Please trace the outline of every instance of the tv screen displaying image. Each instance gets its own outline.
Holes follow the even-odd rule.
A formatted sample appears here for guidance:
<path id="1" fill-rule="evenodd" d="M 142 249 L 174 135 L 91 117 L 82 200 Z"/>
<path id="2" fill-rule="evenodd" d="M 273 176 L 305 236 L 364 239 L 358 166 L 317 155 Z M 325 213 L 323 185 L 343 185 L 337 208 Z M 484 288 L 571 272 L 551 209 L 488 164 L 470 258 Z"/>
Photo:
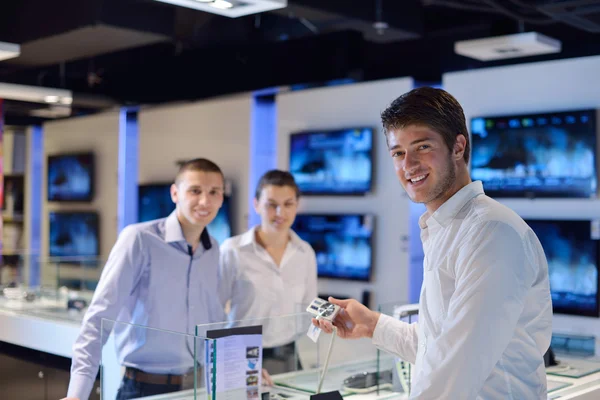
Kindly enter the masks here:
<path id="1" fill-rule="evenodd" d="M 97 256 L 99 253 L 99 221 L 98 214 L 94 212 L 49 212 L 49 255 L 52 257 L 78 257 Z"/>
<path id="2" fill-rule="evenodd" d="M 525 220 L 537 235 L 544 249 L 548 263 L 550 286 L 554 312 L 567 314 L 598 317 L 599 313 L 599 301 L 598 292 L 599 280 L 598 276 L 600 240 L 600 221 Z"/>
<path id="3" fill-rule="evenodd" d="M 48 157 L 47 170 L 47 193 L 48 201 L 92 201 L 94 193 L 94 157 L 93 153 L 83 153 L 79 154 L 57 155 Z"/>
<path id="4" fill-rule="evenodd" d="M 290 171 L 293 175 L 302 193 L 309 195 L 360 195 L 371 191 L 373 168 L 373 129 L 366 128 L 329 131 L 320 131 L 296 133 L 290 136 Z"/>
<path id="5" fill-rule="evenodd" d="M 578 111 L 513 116 L 473 118 L 471 122 L 472 143 L 471 172 L 472 180 L 482 180 L 485 192 L 492 197 L 567 197 L 588 198 L 597 197 L 597 173 L 596 169 L 597 145 L 597 123 L 595 110 L 582 110 Z"/>
<path id="6" fill-rule="evenodd" d="M 171 183 L 162 183 L 158 184 L 140 185 L 138 195 L 138 221 L 143 222 L 166 217 L 175 209 L 175 204 L 172 202 L 170 192 Z M 231 203 L 230 196 L 225 196 L 222 206 L 213 221 L 207 227 L 209 233 L 221 244 L 226 239 L 232 236 L 231 217 Z"/>
<path id="7" fill-rule="evenodd" d="M 318 276 L 322 277 L 364 281 L 370 281 L 372 266 L 372 255 L 373 215 L 367 215 L 350 214 L 336 215 L 297 214 L 292 228 L 301 238 L 309 243 L 315 251 L 318 265 Z"/>

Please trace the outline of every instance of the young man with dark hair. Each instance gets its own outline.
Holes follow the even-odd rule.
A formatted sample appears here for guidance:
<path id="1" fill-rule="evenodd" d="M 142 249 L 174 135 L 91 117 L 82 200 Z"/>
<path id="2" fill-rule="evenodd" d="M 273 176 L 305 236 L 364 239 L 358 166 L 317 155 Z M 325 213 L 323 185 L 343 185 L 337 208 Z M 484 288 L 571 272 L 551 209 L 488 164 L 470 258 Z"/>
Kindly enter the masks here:
<path id="1" fill-rule="evenodd" d="M 222 172 L 217 165 L 206 159 L 195 159 L 182 164 L 171 188 L 171 197 L 177 208 L 166 218 L 127 226 L 121 233 L 109 256 L 93 298 L 84 318 L 80 334 L 74 346 L 71 374 L 68 396 L 83 400 L 88 398 L 98 370 L 103 345 L 110 331 L 101 333 L 101 319 L 115 320 L 127 323 L 115 325 L 114 333 L 120 360 L 125 368 L 123 380 L 116 399 L 122 400 L 177 391 L 187 384 L 188 374 L 194 367 L 194 346 L 183 336 L 175 343 L 175 335 L 163 335 L 158 329 L 191 334 L 195 333 L 195 325 L 222 321 L 226 318 L 217 291 L 219 248 L 217 241 L 211 237 L 205 227 L 214 219 L 223 201 L 224 181 Z M 140 337 L 143 328 L 136 328 L 128 323 L 156 328 L 144 331 L 144 337 Z"/>
<path id="2" fill-rule="evenodd" d="M 547 264 L 542 247 L 535 234 L 517 214 L 484 194 L 481 181 L 471 182 L 468 168 L 469 139 L 462 107 L 452 96 L 443 90 L 423 87 L 400 96 L 381 115 L 388 148 L 399 180 L 412 201 L 425 204 L 427 210 L 419 220 L 424 251 L 424 278 L 420 299 L 419 322 L 411 325 L 370 310 L 354 300 L 329 300 L 343 308 L 334 323 L 340 336 L 346 338 L 371 337 L 374 344 L 415 364 L 410 399 L 545 399 L 547 390 L 543 356 L 549 346 L 551 335 L 552 307 L 549 286 Z M 333 331 L 330 322 L 313 320 L 314 324 L 329 332 Z"/>
<path id="3" fill-rule="evenodd" d="M 220 277 L 220 294 L 222 303 L 230 302 L 229 321 L 246 319 L 267 318 L 296 313 L 299 305 L 310 303 L 317 294 L 317 265 L 315 253 L 311 246 L 295 234 L 291 228 L 296 216 L 300 191 L 293 177 L 288 171 L 272 170 L 264 174 L 257 185 L 254 203 L 255 211 L 261 216 L 261 223 L 243 234 L 226 240 L 221 246 Z M 288 326 L 280 326 L 275 319 L 264 324 L 263 339 L 264 367 L 271 372 L 286 372 L 296 367 L 294 355 L 294 342 L 296 338 L 296 332 Z M 275 358 L 281 359 L 282 363 L 270 362 Z M 264 374 L 265 380 L 269 383 L 269 376 Z"/>

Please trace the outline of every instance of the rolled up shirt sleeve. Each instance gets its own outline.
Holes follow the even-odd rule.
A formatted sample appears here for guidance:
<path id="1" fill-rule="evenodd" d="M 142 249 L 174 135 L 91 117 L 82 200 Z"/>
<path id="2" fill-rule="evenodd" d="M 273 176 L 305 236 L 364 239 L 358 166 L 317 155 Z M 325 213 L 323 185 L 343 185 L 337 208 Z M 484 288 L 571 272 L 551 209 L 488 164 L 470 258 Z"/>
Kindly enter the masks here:
<path id="1" fill-rule="evenodd" d="M 385 314 L 381 314 L 374 331 L 372 341 L 374 345 L 386 351 L 395 355 L 404 360 L 413 364 L 415 363 L 418 344 L 418 337 L 417 333 L 418 327 L 418 323 L 413 323 L 409 324 L 405 322 L 395 319 Z"/>
<path id="2" fill-rule="evenodd" d="M 71 375 L 67 397 L 73 397 L 81 400 L 88 399 L 96 378 L 101 357 L 102 348 L 108 337 L 112 327 L 106 326 L 102 327 L 102 319 L 115 320 L 128 298 L 132 293 L 135 283 L 141 274 L 142 267 L 145 261 L 140 235 L 136 230 L 127 227 L 121 233 L 108 258 L 92 300 L 83 320 L 79 335 L 73 347 Z"/>
<path id="3" fill-rule="evenodd" d="M 467 243 L 461 251 L 454 269 L 455 277 L 455 290 L 450 299 L 446 318 L 442 324 L 439 336 L 427 339 L 426 348 L 423 355 L 419 376 L 413 378 L 411 399 L 475 399 L 513 337 L 520 316 L 524 308 L 525 299 L 536 274 L 535 266 L 528 262 L 521 235 L 512 227 L 497 220 L 479 223 L 471 232 L 478 240 Z"/>

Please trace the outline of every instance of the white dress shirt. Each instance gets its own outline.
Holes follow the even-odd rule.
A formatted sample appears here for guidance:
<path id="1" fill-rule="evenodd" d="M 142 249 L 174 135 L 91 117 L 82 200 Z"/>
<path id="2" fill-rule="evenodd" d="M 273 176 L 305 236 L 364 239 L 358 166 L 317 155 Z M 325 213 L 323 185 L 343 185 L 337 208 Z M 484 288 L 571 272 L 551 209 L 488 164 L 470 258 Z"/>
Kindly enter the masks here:
<path id="1" fill-rule="evenodd" d="M 222 304 L 231 301 L 231 310 L 229 314 L 229 321 L 250 319 L 267 318 L 303 312 L 311 301 L 317 296 L 317 265 L 315 253 L 311 246 L 290 229 L 290 238 L 279 266 L 277 266 L 266 250 L 256 242 L 256 227 L 243 234 L 227 239 L 221 246 L 219 289 Z M 291 326 L 289 317 L 278 324 L 275 319 L 263 324 L 263 347 L 274 347 L 292 342 L 299 331 Z"/>
<path id="2" fill-rule="evenodd" d="M 419 323 L 409 325 L 385 315 L 380 317 L 373 336 L 373 343 L 415 364 L 410 399 L 482 399 L 523 400 L 547 399 L 546 378 L 543 356 L 550 344 L 552 311 L 547 264 L 542 247 L 534 233 L 517 214 L 484 194 L 481 182 L 477 181 L 464 187 L 432 214 L 426 213 L 419 220 L 424 251 L 424 279 L 420 297 Z"/>

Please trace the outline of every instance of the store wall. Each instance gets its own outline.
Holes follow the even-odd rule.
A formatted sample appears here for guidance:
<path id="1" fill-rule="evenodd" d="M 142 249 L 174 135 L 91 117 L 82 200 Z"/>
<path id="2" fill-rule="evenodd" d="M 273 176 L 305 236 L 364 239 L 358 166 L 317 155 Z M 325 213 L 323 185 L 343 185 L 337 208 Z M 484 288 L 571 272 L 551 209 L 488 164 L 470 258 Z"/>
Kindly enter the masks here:
<path id="1" fill-rule="evenodd" d="M 139 184 L 172 181 L 177 171 L 176 161 L 202 157 L 207 158 L 218 164 L 223 171 L 226 179 L 232 182 L 233 188 L 232 208 L 234 221 L 233 233 L 241 233 L 247 228 L 248 204 L 247 198 L 248 190 L 250 152 L 249 148 L 250 136 L 251 95 L 245 94 L 196 102 L 144 108 L 139 112 Z"/>
<path id="2" fill-rule="evenodd" d="M 373 247 L 374 259 L 374 270 L 371 283 L 319 278 L 319 293 L 349 296 L 360 300 L 365 289 L 372 292 L 371 305 L 375 307 L 378 303 L 397 301 L 408 302 L 408 237 L 409 201 L 396 177 L 381 128 L 380 113 L 397 97 L 413 88 L 413 80 L 409 78 L 395 79 L 283 93 L 277 96 L 278 120 L 278 151 L 277 166 L 282 169 L 289 169 L 289 135 L 297 131 L 319 129 L 333 129 L 369 126 L 376 128 L 374 140 L 374 191 L 365 197 L 322 196 L 318 197 L 305 196 L 301 200 L 301 212 L 320 213 L 371 213 L 375 215 L 375 227 Z"/>
<path id="3" fill-rule="evenodd" d="M 570 110 L 586 108 L 600 108 L 600 56 L 534 63 L 444 74 L 443 87 L 458 99 L 464 109 L 467 120 L 475 116 Z M 511 199 L 501 201 L 525 218 L 572 219 L 585 219 L 600 218 L 600 200 L 578 199 L 546 199 L 528 200 Z M 597 335 L 600 330 L 600 319 L 596 318 L 555 315 L 553 329 L 557 332 L 571 332 Z"/>
<path id="4" fill-rule="evenodd" d="M 48 213 L 52 211 L 96 211 L 99 216 L 99 241 L 100 257 L 106 259 L 117 238 L 118 150 L 119 112 L 111 112 L 44 123 L 44 151 L 42 189 L 42 210 L 41 253 L 43 257 L 47 257 L 49 253 L 49 230 Z M 47 202 L 47 156 L 67 153 L 84 152 L 93 151 L 95 158 L 95 194 L 92 202 Z M 61 278 L 81 277 L 91 280 L 97 279 L 100 275 L 102 266 L 78 272 L 75 268 L 61 267 Z M 51 282 L 56 276 L 56 271 L 51 265 L 47 264 L 41 267 L 42 283 Z"/>

